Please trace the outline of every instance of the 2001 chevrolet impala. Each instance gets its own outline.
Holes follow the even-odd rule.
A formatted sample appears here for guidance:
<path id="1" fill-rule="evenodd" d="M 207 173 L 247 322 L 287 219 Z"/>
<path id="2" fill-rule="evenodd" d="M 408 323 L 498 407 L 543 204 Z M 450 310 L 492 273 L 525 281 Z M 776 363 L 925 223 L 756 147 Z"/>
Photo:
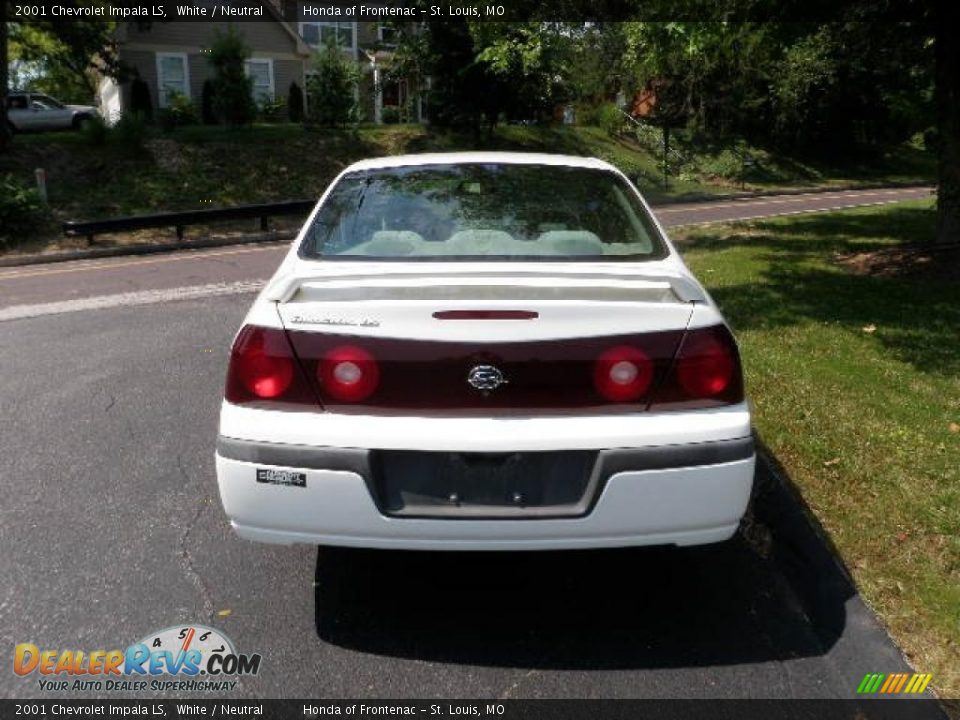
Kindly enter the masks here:
<path id="1" fill-rule="evenodd" d="M 260 541 L 382 548 L 486 550 L 584 548 L 660 544 L 690 545 L 722 541 L 734 534 L 750 496 L 755 456 L 737 346 L 716 305 L 681 261 L 636 189 L 616 168 L 596 159 L 534 154 L 462 153 L 373 159 L 350 166 L 328 187 L 282 264 L 253 304 L 232 346 L 215 461 L 223 506 L 240 536 Z"/>

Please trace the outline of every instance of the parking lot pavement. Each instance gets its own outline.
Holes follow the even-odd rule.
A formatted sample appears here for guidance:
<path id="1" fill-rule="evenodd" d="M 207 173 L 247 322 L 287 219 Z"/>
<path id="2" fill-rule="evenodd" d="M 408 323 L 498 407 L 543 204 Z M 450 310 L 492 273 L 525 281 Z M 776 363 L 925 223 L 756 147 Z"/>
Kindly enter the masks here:
<path id="1" fill-rule="evenodd" d="M 193 621 L 222 629 L 243 651 L 263 654 L 261 675 L 245 679 L 232 697 L 690 697 L 852 697 L 864 673 L 908 671 L 901 654 L 859 598 L 785 486 L 766 482 L 758 506 L 759 524 L 727 544 L 700 548 L 509 554 L 462 554 L 338 551 L 250 544 L 233 537 L 219 503 L 213 466 L 217 414 L 229 342 L 251 297 L 247 294 L 53 315 L 0 322 L 0 363 L 6 378 L 0 389 L 0 436 L 4 453 L 0 569 L 0 622 L 7 638 L 51 648 L 122 648 L 154 630 Z M 37 680 L 0 672 L 0 694 L 6 697 L 39 697 Z"/>

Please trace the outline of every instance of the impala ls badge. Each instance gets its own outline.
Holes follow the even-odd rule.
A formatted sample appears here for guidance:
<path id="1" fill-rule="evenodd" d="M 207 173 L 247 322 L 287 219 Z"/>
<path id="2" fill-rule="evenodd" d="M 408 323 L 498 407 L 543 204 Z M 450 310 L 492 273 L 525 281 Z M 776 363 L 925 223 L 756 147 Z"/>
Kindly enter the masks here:
<path id="1" fill-rule="evenodd" d="M 490 365 L 477 365 L 470 370 L 467 377 L 467 382 L 474 388 L 483 392 L 488 392 L 496 389 L 507 382 L 502 373 L 498 368 Z"/>

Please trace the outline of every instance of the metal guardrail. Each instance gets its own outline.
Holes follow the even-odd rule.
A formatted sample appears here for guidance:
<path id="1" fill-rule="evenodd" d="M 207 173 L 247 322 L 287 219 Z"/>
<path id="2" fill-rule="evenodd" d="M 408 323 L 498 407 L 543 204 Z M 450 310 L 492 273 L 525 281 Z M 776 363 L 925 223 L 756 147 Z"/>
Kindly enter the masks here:
<path id="1" fill-rule="evenodd" d="M 85 236 L 91 244 L 94 237 L 99 234 L 160 227 L 175 227 L 178 239 L 182 240 L 185 226 L 203 224 L 217 221 L 259 218 L 261 230 L 266 231 L 268 220 L 271 216 L 308 214 L 316 204 L 316 200 L 294 200 L 273 203 L 254 204 L 223 208 L 215 208 L 175 212 L 168 212 L 83 222 L 75 221 L 64 222 L 62 226 L 64 234 L 68 236 Z"/>

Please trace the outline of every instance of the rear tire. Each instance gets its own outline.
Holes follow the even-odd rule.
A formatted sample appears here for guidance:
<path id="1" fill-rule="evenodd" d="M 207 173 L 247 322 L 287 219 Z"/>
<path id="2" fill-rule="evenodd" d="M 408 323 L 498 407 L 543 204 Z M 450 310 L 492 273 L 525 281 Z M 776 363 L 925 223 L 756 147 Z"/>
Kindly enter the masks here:
<path id="1" fill-rule="evenodd" d="M 74 117 L 72 123 L 72 128 L 79 131 L 84 129 L 87 124 L 91 122 L 92 118 L 90 115 L 85 114 L 83 115 L 79 115 Z"/>

